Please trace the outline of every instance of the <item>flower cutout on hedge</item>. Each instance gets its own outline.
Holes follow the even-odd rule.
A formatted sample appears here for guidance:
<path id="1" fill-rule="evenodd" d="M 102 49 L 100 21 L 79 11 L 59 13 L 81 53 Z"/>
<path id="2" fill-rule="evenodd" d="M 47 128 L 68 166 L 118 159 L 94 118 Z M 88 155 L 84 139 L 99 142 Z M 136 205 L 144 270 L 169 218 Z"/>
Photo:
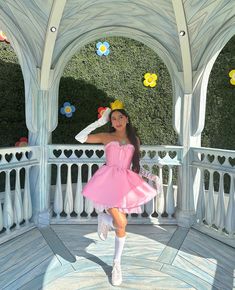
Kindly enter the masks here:
<path id="1" fill-rule="evenodd" d="M 235 85 L 235 70 L 231 70 L 229 73 L 229 77 L 231 78 L 230 81 L 231 84 L 234 85 Z"/>
<path id="2" fill-rule="evenodd" d="M 155 87 L 156 85 L 157 78 L 158 78 L 156 74 L 146 73 L 144 76 L 144 80 L 143 82 L 144 86 L 149 87 L 147 86 L 151 87 Z"/>
<path id="3" fill-rule="evenodd" d="M 96 45 L 97 50 L 96 53 L 100 56 L 107 56 L 110 52 L 109 48 L 110 46 L 108 42 L 98 42 Z"/>
<path id="4" fill-rule="evenodd" d="M 8 41 L 6 36 L 4 32 L 0 30 L 0 42 L 7 42 L 5 43 L 10 44 L 10 42 Z"/>
<path id="5" fill-rule="evenodd" d="M 72 117 L 72 116 L 75 111 L 75 107 L 68 102 L 66 102 L 62 105 L 64 106 L 60 108 L 60 113 L 64 115 L 69 118 Z"/>
<path id="6" fill-rule="evenodd" d="M 98 110 L 98 118 L 101 118 L 103 114 L 107 108 L 108 107 L 99 107 Z"/>
<path id="7" fill-rule="evenodd" d="M 26 137 L 22 137 L 19 139 L 20 140 L 15 143 L 15 147 L 23 147 L 28 146 L 28 138 Z"/>

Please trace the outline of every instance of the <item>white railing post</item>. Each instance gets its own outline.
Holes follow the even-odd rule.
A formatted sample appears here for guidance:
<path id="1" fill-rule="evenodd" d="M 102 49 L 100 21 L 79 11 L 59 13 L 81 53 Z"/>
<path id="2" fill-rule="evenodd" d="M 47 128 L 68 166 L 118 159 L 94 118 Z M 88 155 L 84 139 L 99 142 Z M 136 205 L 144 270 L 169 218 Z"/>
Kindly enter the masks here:
<path id="1" fill-rule="evenodd" d="M 80 215 L 83 211 L 83 197 L 81 193 L 82 191 L 82 164 L 78 164 L 78 172 L 77 183 L 75 199 L 74 206 L 74 210 L 78 217 L 80 216 Z"/>
<path id="2" fill-rule="evenodd" d="M 2 207 L 1 200 L 0 202 L 0 232 L 3 228 L 3 216 Z"/>
<path id="3" fill-rule="evenodd" d="M 85 199 L 85 212 L 89 215 L 86 217 L 90 218 L 91 216 L 92 211 L 93 213 L 93 207 L 94 209 L 92 201 L 88 199 Z M 92 165 L 90 162 L 88 165 L 88 180 L 86 181 L 89 181 L 92 175 Z"/>
<path id="4" fill-rule="evenodd" d="M 14 215 L 13 210 L 11 197 L 10 180 L 10 170 L 8 170 L 4 173 L 6 173 L 5 186 L 5 196 L 3 212 L 3 223 L 7 233 L 11 232 L 10 231 L 10 227 L 13 225 L 14 221 Z"/>
<path id="5" fill-rule="evenodd" d="M 202 225 L 205 217 L 205 192 L 204 175 L 204 170 L 202 169 L 200 169 L 201 173 L 200 175 L 201 175 L 199 191 L 197 204 L 197 208 L 196 212 L 197 216 L 197 221 Z"/>
<path id="6" fill-rule="evenodd" d="M 225 228 L 228 232 L 231 237 L 234 233 L 235 235 L 235 194 L 234 179 L 234 175 L 232 174 L 230 174 L 230 187 L 229 196 L 229 200 L 226 217 L 225 224 Z"/>
<path id="7" fill-rule="evenodd" d="M 18 167 L 16 170 L 15 191 L 14 202 L 14 221 L 16 224 L 16 228 L 19 229 L 20 227 L 20 225 L 18 225 L 22 222 L 23 218 L 23 206 L 21 193 L 20 182 L 20 170 Z"/>
<path id="8" fill-rule="evenodd" d="M 56 213 L 56 218 L 59 219 L 60 219 L 60 214 L 62 213 L 63 209 L 63 199 L 61 183 L 61 164 L 58 164 L 57 167 L 57 172 L 56 183 L 54 199 L 54 204 L 53 208 L 55 213 Z"/>
<path id="9" fill-rule="evenodd" d="M 168 167 L 169 169 L 168 182 L 166 198 L 166 211 L 168 215 L 169 218 L 171 218 L 175 211 L 174 206 L 174 199 L 173 190 L 172 173 L 172 167 L 170 164 Z"/>
<path id="10" fill-rule="evenodd" d="M 219 187 L 219 189 L 217 201 L 216 210 L 215 220 L 215 224 L 218 228 L 218 229 L 221 233 L 225 225 L 225 213 L 224 196 L 224 174 L 222 171 L 220 174 Z"/>
<path id="11" fill-rule="evenodd" d="M 213 176 L 214 172 L 213 170 L 209 170 L 209 188 L 206 202 L 206 206 L 205 219 L 208 225 L 211 227 L 214 221 L 215 215 L 215 210 L 214 193 L 214 183 Z"/>
<path id="12" fill-rule="evenodd" d="M 158 218 L 161 219 L 161 215 L 164 213 L 165 209 L 165 195 L 163 191 L 160 195 L 155 198 L 155 209 L 158 214 Z M 163 167 L 160 163 L 159 165 L 159 175 L 160 181 L 163 185 L 163 180 L 162 167 Z M 163 190 L 165 189 L 163 188 L 162 188 Z"/>
<path id="13" fill-rule="evenodd" d="M 67 218 L 70 218 L 70 215 L 73 211 L 73 196 L 72 185 L 71 172 L 71 168 L 72 164 L 67 164 L 67 181 L 65 197 L 64 202 L 64 210 L 67 215 Z"/>
<path id="14" fill-rule="evenodd" d="M 26 224 L 30 223 L 29 222 L 29 220 L 32 216 L 32 208 L 31 195 L 30 191 L 29 174 L 29 167 L 25 167 L 25 184 L 24 189 L 23 206 L 23 216 Z"/>

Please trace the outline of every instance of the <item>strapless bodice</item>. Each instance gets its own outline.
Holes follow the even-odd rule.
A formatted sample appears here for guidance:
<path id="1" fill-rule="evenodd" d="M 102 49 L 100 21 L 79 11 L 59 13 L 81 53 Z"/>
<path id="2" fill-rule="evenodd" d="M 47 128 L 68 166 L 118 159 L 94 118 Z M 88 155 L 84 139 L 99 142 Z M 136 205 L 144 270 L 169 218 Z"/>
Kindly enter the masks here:
<path id="1" fill-rule="evenodd" d="M 109 166 L 113 166 L 125 169 L 129 169 L 131 165 L 132 158 L 135 150 L 134 146 L 131 144 L 120 145 L 118 141 L 112 141 L 105 145 L 106 165 Z"/>

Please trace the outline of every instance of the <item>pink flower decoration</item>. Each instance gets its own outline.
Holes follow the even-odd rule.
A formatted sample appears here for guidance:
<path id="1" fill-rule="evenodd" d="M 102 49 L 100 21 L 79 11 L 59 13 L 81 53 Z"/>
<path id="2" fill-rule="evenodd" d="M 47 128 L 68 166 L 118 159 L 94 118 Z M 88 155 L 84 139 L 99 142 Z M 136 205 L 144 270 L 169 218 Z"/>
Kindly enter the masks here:
<path id="1" fill-rule="evenodd" d="M 6 36 L 3 31 L 0 30 L 0 42 L 7 42 L 5 43 L 10 44 L 10 42 L 8 41 Z"/>
<path id="2" fill-rule="evenodd" d="M 107 108 L 108 107 L 99 107 L 98 110 L 98 118 L 101 118 L 103 114 Z"/>
<path id="3" fill-rule="evenodd" d="M 23 147 L 28 146 L 28 138 L 26 137 L 22 137 L 19 139 L 20 140 L 15 143 L 15 147 Z"/>

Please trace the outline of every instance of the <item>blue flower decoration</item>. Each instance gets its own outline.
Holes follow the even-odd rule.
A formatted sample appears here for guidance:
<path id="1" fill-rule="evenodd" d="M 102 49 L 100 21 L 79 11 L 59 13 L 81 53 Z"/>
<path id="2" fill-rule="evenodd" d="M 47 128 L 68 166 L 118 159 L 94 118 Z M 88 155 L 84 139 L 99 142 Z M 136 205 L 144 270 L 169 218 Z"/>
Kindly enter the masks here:
<path id="1" fill-rule="evenodd" d="M 108 42 L 98 42 L 96 45 L 97 50 L 96 53 L 100 56 L 104 55 L 107 56 L 110 52 L 109 48 L 110 46 Z"/>
<path id="2" fill-rule="evenodd" d="M 69 118 L 72 117 L 72 116 L 75 111 L 75 107 L 68 102 L 66 102 L 62 105 L 64 106 L 60 108 L 60 113 L 64 115 Z"/>

